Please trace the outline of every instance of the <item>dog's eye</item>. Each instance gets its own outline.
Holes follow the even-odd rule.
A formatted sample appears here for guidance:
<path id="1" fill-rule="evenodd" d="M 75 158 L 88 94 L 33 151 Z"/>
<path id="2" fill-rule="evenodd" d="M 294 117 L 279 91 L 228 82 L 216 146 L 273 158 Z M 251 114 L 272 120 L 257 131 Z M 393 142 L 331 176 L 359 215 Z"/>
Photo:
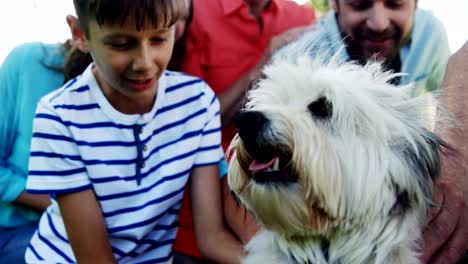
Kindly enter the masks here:
<path id="1" fill-rule="evenodd" d="M 320 97 L 320 98 L 313 102 L 308 105 L 308 109 L 312 114 L 314 117 L 323 118 L 321 119 L 329 118 L 332 116 L 333 108 L 332 104 L 325 98 L 327 97 Z"/>

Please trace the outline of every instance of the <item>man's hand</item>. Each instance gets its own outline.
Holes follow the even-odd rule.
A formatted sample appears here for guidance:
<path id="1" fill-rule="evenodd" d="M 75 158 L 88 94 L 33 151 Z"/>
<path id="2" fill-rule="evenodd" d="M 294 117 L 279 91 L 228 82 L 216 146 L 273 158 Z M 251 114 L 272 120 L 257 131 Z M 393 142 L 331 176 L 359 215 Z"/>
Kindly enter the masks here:
<path id="1" fill-rule="evenodd" d="M 435 185 L 435 206 L 431 211 L 431 219 L 423 235 L 423 254 L 421 258 L 423 263 L 455 263 L 468 251 L 468 123 L 468 115 L 466 111 L 468 104 L 468 42 L 450 58 L 442 86 L 441 102 L 444 109 L 454 117 L 454 122 L 446 119 L 438 120 L 435 127 L 436 133 L 452 147 L 455 151 L 448 151 L 444 154 L 441 174 Z"/>
<path id="2" fill-rule="evenodd" d="M 436 181 L 435 188 L 435 203 L 434 207 L 431 211 L 431 219 L 424 233 L 424 249 L 422 259 L 422 263 L 432 263 L 436 264 L 449 263 L 456 263 L 465 253 L 468 249 L 468 171 L 463 165 L 463 161 L 459 155 L 455 153 L 446 153 L 443 158 L 442 176 Z"/>

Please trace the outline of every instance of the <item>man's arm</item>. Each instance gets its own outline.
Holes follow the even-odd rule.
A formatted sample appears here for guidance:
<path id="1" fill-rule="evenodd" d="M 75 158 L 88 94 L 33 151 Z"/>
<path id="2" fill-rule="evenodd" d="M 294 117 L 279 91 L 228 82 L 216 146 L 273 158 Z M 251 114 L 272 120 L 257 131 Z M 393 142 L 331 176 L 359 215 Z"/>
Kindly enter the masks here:
<path id="1" fill-rule="evenodd" d="M 441 94 L 441 104 L 445 111 L 455 118 L 455 124 L 450 120 L 444 119 L 436 120 L 435 132 L 456 151 L 447 151 L 443 157 L 443 164 L 440 178 L 435 182 L 435 207 L 431 213 L 432 217 L 424 233 L 424 243 L 422 259 L 423 263 L 456 263 L 468 249 L 468 133 L 468 91 L 468 42 L 450 58 L 442 85 Z"/>

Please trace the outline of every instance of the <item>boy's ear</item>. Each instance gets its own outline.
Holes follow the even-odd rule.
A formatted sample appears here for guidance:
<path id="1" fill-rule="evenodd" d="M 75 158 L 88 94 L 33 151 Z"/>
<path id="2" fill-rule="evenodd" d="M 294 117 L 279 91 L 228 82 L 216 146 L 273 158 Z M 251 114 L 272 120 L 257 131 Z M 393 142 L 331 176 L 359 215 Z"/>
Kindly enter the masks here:
<path id="1" fill-rule="evenodd" d="M 78 19 L 78 18 L 72 15 L 67 15 L 66 18 L 67 23 L 70 29 L 73 41 L 73 45 L 77 47 L 80 51 L 84 53 L 88 53 L 89 51 L 87 43 L 88 43 L 85 34 L 82 30 L 79 24 Z"/>

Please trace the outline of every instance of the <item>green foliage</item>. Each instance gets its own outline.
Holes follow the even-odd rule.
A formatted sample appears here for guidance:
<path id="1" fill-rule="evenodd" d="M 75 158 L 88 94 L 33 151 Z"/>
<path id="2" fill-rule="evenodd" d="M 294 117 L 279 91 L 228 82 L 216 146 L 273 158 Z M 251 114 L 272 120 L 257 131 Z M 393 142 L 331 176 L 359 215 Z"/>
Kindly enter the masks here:
<path id="1" fill-rule="evenodd" d="M 315 9 L 319 12 L 321 12 L 323 13 L 328 11 L 330 7 L 329 6 L 328 0 L 310 0 Z"/>

